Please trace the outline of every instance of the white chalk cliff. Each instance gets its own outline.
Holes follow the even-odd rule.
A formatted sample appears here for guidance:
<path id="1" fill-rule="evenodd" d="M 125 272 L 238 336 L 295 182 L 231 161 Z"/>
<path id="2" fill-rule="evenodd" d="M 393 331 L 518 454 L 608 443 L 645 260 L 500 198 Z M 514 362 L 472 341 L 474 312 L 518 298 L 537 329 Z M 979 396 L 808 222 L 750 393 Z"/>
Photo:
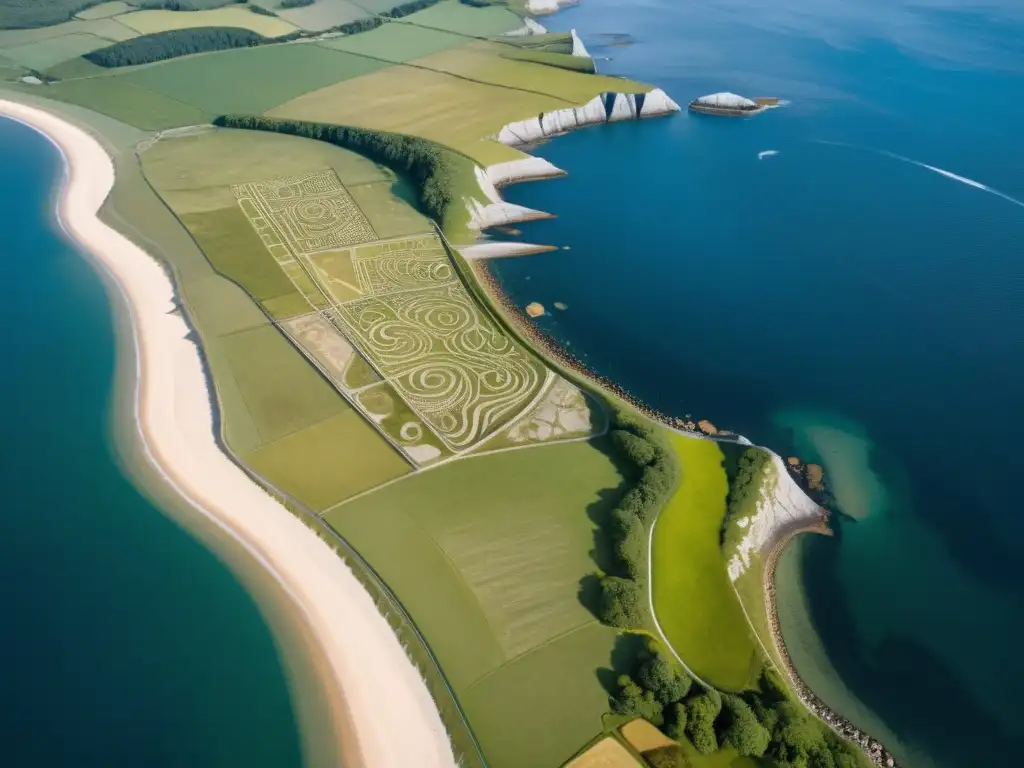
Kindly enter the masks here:
<path id="1" fill-rule="evenodd" d="M 572 50 L 571 55 L 579 57 L 585 57 L 590 58 L 590 55 L 582 41 L 578 35 L 576 29 L 572 29 L 570 33 L 572 40 Z"/>
<path id="2" fill-rule="evenodd" d="M 600 123 L 667 115 L 680 110 L 679 105 L 660 89 L 655 89 L 645 94 L 606 93 L 596 97 L 583 106 L 557 110 L 505 125 L 498 134 L 498 140 L 509 146 L 521 145 L 564 133 L 577 128 Z"/>
<path id="3" fill-rule="evenodd" d="M 510 37 L 518 37 L 543 34 L 546 34 L 548 30 L 542 25 L 530 17 L 524 18 L 524 26 L 506 33 L 505 36 Z"/>
<path id="4" fill-rule="evenodd" d="M 773 541 L 778 532 L 797 524 L 808 524 L 824 519 L 824 510 L 809 498 L 793 479 L 781 458 L 773 452 L 771 463 L 764 466 L 764 477 L 755 515 L 739 519 L 730 523 L 744 530 L 745 534 L 728 562 L 728 572 L 731 580 L 736 581 L 750 566 L 752 557 Z"/>
<path id="5" fill-rule="evenodd" d="M 466 198 L 465 202 L 470 214 L 470 229 L 481 230 L 491 227 L 550 217 L 548 213 L 504 201 L 496 188 L 500 185 L 528 179 L 551 178 L 564 175 L 563 171 L 544 159 L 535 157 L 525 157 L 518 160 L 495 164 L 485 169 L 478 166 L 475 170 L 478 184 L 484 198 L 483 202 L 475 198 Z"/>

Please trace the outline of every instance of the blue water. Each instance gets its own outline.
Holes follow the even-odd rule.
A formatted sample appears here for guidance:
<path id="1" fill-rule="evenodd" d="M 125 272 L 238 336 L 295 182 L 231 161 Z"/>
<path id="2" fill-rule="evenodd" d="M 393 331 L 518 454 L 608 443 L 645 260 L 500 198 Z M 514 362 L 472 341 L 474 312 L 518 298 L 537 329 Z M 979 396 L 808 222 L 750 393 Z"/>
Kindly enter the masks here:
<path id="1" fill-rule="evenodd" d="M 44 138 L 13 122 L 0 120 L 0 358 L 4 375 L 0 378 L 0 697 L 0 763 L 6 766 L 213 768 L 300 766 L 302 758 L 293 705 L 276 646 L 255 603 L 221 562 L 145 499 L 122 475 L 110 444 L 110 403 L 115 361 L 115 337 L 107 292 L 89 264 L 55 231 L 51 204 L 61 172 L 59 156 Z"/>
<path id="2" fill-rule="evenodd" d="M 806 592 L 806 613 L 783 604 L 784 628 L 799 669 L 833 706 L 885 738 L 908 766 L 1012 765 L 1011 743 L 1024 721 L 1024 664 L 1017 649 L 1024 623 L 1023 519 L 1015 480 L 1022 464 L 1014 439 L 1024 432 L 1024 258 L 1024 156 L 1019 137 L 1024 117 L 1024 3 L 1001 0 L 975 6 L 955 0 L 865 0 L 859 3 L 759 0 L 713 3 L 588 1 L 545 22 L 555 29 L 578 27 L 602 71 L 655 82 L 680 102 L 718 90 L 782 97 L 789 105 L 743 121 L 688 115 L 581 131 L 541 146 L 536 152 L 571 173 L 567 179 L 509 188 L 509 200 L 559 215 L 523 227 L 525 240 L 569 247 L 557 252 L 494 262 L 494 272 L 517 303 L 567 304 L 537 322 L 590 365 L 663 411 L 709 419 L 766 444 L 825 464 L 844 517 L 834 539 L 810 539 L 799 548 L 801 586 L 780 585 L 784 595 Z M 626 33 L 634 44 L 612 47 L 603 33 Z"/>

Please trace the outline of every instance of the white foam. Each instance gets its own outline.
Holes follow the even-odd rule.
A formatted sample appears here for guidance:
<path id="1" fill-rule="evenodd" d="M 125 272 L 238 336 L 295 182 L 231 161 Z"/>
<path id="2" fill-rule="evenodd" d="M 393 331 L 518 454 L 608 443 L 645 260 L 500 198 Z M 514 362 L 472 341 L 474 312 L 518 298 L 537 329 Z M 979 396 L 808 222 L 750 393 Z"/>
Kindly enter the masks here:
<path id="1" fill-rule="evenodd" d="M 771 157 L 779 154 L 778 150 L 766 150 L 758 153 L 758 159 L 761 160 L 767 157 Z"/>

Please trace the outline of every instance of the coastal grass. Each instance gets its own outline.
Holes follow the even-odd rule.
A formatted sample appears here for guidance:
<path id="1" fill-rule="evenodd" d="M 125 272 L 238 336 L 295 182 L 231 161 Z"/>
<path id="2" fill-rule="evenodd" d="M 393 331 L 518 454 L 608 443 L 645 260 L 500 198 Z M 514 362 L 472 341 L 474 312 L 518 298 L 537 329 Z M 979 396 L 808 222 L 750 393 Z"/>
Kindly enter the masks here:
<path id="1" fill-rule="evenodd" d="M 310 43 L 291 43 L 229 50 L 166 61 L 112 76 L 211 114 L 239 113 L 259 114 L 306 93 L 343 81 L 364 76 L 386 66 L 385 62 L 330 49 Z"/>
<path id="2" fill-rule="evenodd" d="M 761 666 L 761 654 L 728 577 L 725 558 L 719 545 L 722 523 L 725 515 L 728 484 L 723 464 L 724 456 L 716 443 L 673 433 L 668 437 L 681 465 L 682 481 L 657 518 L 652 541 L 652 591 L 655 613 L 668 641 L 694 673 L 722 690 L 740 691 L 755 685 Z"/>
<path id="3" fill-rule="evenodd" d="M 313 4 L 301 7 L 289 8 L 282 7 L 279 0 L 259 0 L 256 4 L 272 10 L 282 18 L 302 29 L 317 32 L 370 17 L 373 13 L 363 0 L 316 0 Z M 401 0 L 388 0 L 388 9 Z"/>
<path id="4" fill-rule="evenodd" d="M 388 444 L 366 420 L 354 410 L 346 409 L 321 422 L 289 434 L 242 457 L 250 467 L 272 484 L 300 501 L 311 509 L 321 510 L 344 499 L 411 472 L 411 467 L 392 446 Z"/>
<path id="5" fill-rule="evenodd" d="M 484 138 L 496 135 L 505 124 L 547 111 L 563 108 L 572 105 L 554 97 L 465 80 L 446 73 L 402 65 L 394 65 L 358 78 L 335 84 L 299 97 L 270 110 L 269 115 L 274 117 L 353 126 L 399 133 L 426 138 L 452 148 L 483 164 L 508 160 L 509 148 Z M 489 151 L 488 145 L 497 145 L 501 150 Z"/>
<path id="6" fill-rule="evenodd" d="M 296 31 L 296 26 L 280 18 L 253 13 L 246 8 L 234 6 L 227 6 L 215 9 L 185 12 L 166 10 L 141 10 L 118 16 L 117 21 L 144 35 L 175 30 L 202 27 L 225 27 L 247 29 L 268 38 L 284 36 Z"/>
<path id="7" fill-rule="evenodd" d="M 439 72 L 443 72 L 475 82 L 498 86 L 509 91 L 525 92 L 548 96 L 564 102 L 561 107 L 578 106 L 605 92 L 642 93 L 649 91 L 651 87 L 631 80 L 570 70 L 569 65 L 558 67 L 534 61 L 510 59 L 507 55 L 522 55 L 522 50 L 487 41 L 476 41 L 460 48 L 442 52 L 416 60 L 410 64 Z M 518 119 L 524 119 L 534 115 L 523 112 Z M 570 56 L 586 63 L 589 59 Z M 562 62 L 566 59 L 555 59 Z"/>
<path id="8" fill-rule="evenodd" d="M 607 709 L 607 697 L 597 672 L 610 666 L 616 631 L 598 624 L 579 598 L 581 586 L 593 571 L 594 518 L 605 514 L 618 498 L 622 476 L 599 442 L 590 441 L 483 455 L 410 476 L 324 513 L 324 519 L 366 558 L 398 596 L 426 638 L 461 700 L 492 764 L 518 767 L 561 764 L 600 730 L 600 717 Z"/>
<path id="9" fill-rule="evenodd" d="M 505 58 L 520 61 L 524 61 L 569 70 L 586 74 L 594 74 L 596 70 L 593 60 L 584 56 L 574 56 L 569 53 L 565 53 L 534 49 L 526 49 L 499 54 Z"/>

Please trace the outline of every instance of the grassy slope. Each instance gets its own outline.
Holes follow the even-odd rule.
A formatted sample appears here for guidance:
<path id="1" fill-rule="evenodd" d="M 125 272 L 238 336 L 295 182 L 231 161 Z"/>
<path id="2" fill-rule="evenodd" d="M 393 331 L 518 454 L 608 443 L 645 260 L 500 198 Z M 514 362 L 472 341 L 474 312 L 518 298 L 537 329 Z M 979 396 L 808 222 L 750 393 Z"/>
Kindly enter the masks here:
<path id="1" fill-rule="evenodd" d="M 672 434 L 670 439 L 683 468 L 680 487 L 661 513 L 655 527 L 652 556 L 654 606 L 662 628 L 675 650 L 698 675 L 723 690 L 741 690 L 754 683 L 760 668 L 760 653 L 728 578 L 719 540 L 728 488 L 721 450 L 714 442 Z"/>
<path id="2" fill-rule="evenodd" d="M 468 40 L 464 35 L 407 24 L 392 22 L 374 30 L 354 35 L 345 36 L 324 41 L 320 45 L 333 49 L 385 59 L 389 61 L 401 63 L 465 44 Z"/>
<path id="3" fill-rule="evenodd" d="M 598 670 L 609 666 L 616 633 L 598 624 L 577 599 L 581 581 L 595 570 L 590 556 L 595 528 L 590 519 L 615 502 L 621 477 L 611 460 L 591 443 L 575 443 L 474 457 L 410 477 L 326 513 L 325 519 L 357 547 L 401 598 L 430 643 L 462 701 L 492 765 L 510 768 L 560 765 L 600 729 L 600 716 L 607 708 L 607 696 L 597 677 Z"/>
<path id="4" fill-rule="evenodd" d="M 472 37 L 488 37 L 500 35 L 523 26 L 522 18 L 503 7 L 475 8 L 464 4 L 456 0 L 445 1 L 405 17 L 397 22 L 444 30 Z"/>

